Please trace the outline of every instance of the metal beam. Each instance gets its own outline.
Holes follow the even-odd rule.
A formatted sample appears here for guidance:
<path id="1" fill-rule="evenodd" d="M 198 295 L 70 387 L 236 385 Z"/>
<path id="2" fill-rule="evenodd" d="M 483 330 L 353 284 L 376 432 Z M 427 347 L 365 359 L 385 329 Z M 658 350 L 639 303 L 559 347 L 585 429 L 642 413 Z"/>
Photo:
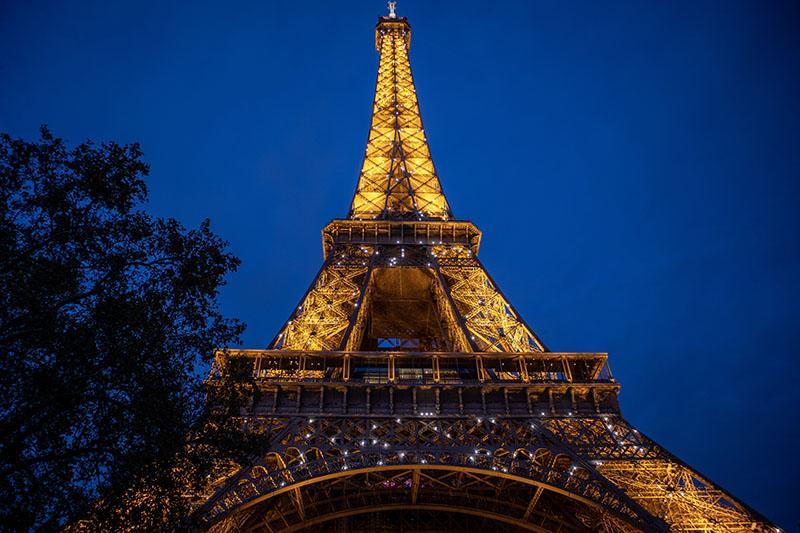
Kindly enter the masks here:
<path id="1" fill-rule="evenodd" d="M 535 488 L 536 489 L 530 501 L 522 519 L 527 521 L 530 517 L 540 498 L 542 494 L 544 489 L 540 486 Z"/>
<path id="2" fill-rule="evenodd" d="M 492 520 L 512 525 L 522 529 L 539 533 L 550 533 L 548 530 L 524 521 L 484 510 L 437 504 L 422 504 L 418 505 L 398 504 L 379 506 L 370 506 L 345 510 L 321 516 L 283 529 L 281 533 L 292 533 L 333 520 L 368 513 L 410 510 L 458 513 Z"/>

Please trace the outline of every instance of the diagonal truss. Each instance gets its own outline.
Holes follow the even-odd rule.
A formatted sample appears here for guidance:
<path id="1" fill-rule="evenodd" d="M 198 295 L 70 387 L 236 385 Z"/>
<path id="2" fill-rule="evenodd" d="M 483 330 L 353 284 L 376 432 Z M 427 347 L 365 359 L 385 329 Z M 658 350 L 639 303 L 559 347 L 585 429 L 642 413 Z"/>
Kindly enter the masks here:
<path id="1" fill-rule="evenodd" d="M 288 350 L 334 350 L 338 349 L 363 292 L 365 283 L 368 278 L 369 266 L 373 250 L 363 246 L 342 247 L 327 258 L 316 278 L 296 309 L 271 344 L 272 348 Z"/>
<path id="2" fill-rule="evenodd" d="M 374 291 L 374 278 L 372 274 L 375 268 L 416 268 L 430 273 L 434 278 L 432 299 L 441 328 L 445 329 L 449 351 L 474 352 L 514 352 L 521 353 L 546 351 L 544 344 L 524 322 L 485 271 L 476 256 L 464 245 L 421 247 L 350 245 L 338 247 L 326 260 L 317 277 L 293 314 L 271 345 L 274 349 L 295 350 L 338 350 L 353 351 L 359 349 L 371 308 Z"/>
<path id="3" fill-rule="evenodd" d="M 422 122 L 408 55 L 410 28 L 404 19 L 391 20 L 383 18 L 376 30 L 376 43 L 380 57 L 371 125 L 363 164 L 350 212 L 350 218 L 361 219 L 389 218 L 400 219 L 435 219 L 446 220 L 452 217 L 433 164 Z"/>
<path id="4" fill-rule="evenodd" d="M 546 420 L 545 425 L 557 435 L 576 449 L 580 455 L 591 461 L 604 476 L 622 489 L 655 516 L 663 519 L 676 531 L 718 531 L 763 530 L 763 518 L 754 511 L 632 427 L 629 423 L 619 416 L 607 416 L 600 418 L 555 418 Z"/>
<path id="5" fill-rule="evenodd" d="M 213 531 L 324 531 L 360 523 L 366 531 L 419 518 L 430 529 L 482 529 L 546 531 L 779 531 L 770 522 L 632 427 L 621 415 L 618 402 L 619 387 L 607 366 L 606 354 L 551 353 L 499 289 L 476 256 L 482 233 L 471 223 L 453 219 L 430 156 L 408 58 L 410 27 L 405 18 L 381 17 L 376 28 L 376 46 L 380 54 L 372 121 L 364 161 L 348 219 L 332 221 L 323 232 L 324 261 L 319 273 L 268 349 L 219 352 L 209 383 L 225 371 L 229 357 L 249 357 L 260 392 L 242 415 L 243 425 L 271 436 L 271 446 L 249 465 L 226 465 L 202 496 L 196 515 Z M 382 516 L 381 524 L 366 517 Z"/>
<path id="6" fill-rule="evenodd" d="M 526 324 L 503 295 L 473 253 L 464 246 L 434 246 L 430 252 L 436 262 L 439 271 L 443 277 L 449 294 L 468 331 L 476 351 L 493 352 L 523 352 L 546 351 L 544 344 Z"/>
<path id="7" fill-rule="evenodd" d="M 309 419 L 297 417 L 283 424 L 292 428 L 260 462 L 244 470 L 207 503 L 203 516 L 209 524 L 222 522 L 236 510 L 263 504 L 263 510 L 258 515 L 276 524 L 275 528 L 290 531 L 295 523 L 304 523 L 314 515 L 318 519 L 329 511 L 317 509 L 321 492 L 331 492 L 331 486 L 343 481 L 351 483 L 350 492 L 333 507 L 340 509 L 371 501 L 365 492 L 381 491 L 395 503 L 401 501 L 413 505 L 431 503 L 475 510 L 492 508 L 527 529 L 535 529 L 536 521 L 559 520 L 570 530 L 582 531 L 591 528 L 609 531 L 664 530 L 664 524 L 654 519 L 635 502 L 597 472 L 596 468 L 558 440 L 536 419 L 528 420 L 473 417 L 428 419 L 383 417 L 368 419 L 349 417 Z M 536 508 L 544 493 L 549 505 Z M 288 496 L 284 506 L 275 503 L 281 496 Z M 521 500 L 510 502 L 512 494 L 522 496 Z M 374 479 L 365 486 L 363 475 Z M 372 501 L 373 508 L 387 501 Z M 577 516 L 578 522 L 569 524 Z"/>

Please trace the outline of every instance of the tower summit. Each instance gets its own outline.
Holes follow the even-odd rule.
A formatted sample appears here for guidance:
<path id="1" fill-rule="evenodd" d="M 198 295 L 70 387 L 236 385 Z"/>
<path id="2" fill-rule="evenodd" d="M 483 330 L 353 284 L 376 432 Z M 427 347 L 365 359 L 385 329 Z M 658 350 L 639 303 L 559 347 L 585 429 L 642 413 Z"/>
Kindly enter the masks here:
<path id="1" fill-rule="evenodd" d="M 213 531 L 364 531 L 408 529 L 427 531 L 491 529 L 501 531 L 776 531 L 767 520 L 631 426 L 621 413 L 617 397 L 621 386 L 612 378 L 605 353 L 551 352 L 516 311 L 477 258 L 482 234 L 470 221 L 454 219 L 432 160 L 409 62 L 411 27 L 389 2 L 389 15 L 378 19 L 375 32 L 379 61 L 371 124 L 363 163 L 347 218 L 333 220 L 322 230 L 323 260 L 319 273 L 266 350 L 219 351 L 211 378 L 226 372 L 233 359 L 250 366 L 260 390 L 241 420 L 249 429 L 269 433 L 272 445 L 250 465 L 238 465 L 238 472 L 211 485 L 212 496 L 196 512 Z"/>
<path id="2" fill-rule="evenodd" d="M 453 218 L 433 163 L 423 126 L 408 54 L 412 29 L 405 17 L 398 18 L 394 12 L 394 2 L 389 2 L 390 12 L 389 17 L 380 17 L 375 30 L 376 48 L 380 55 L 371 124 L 365 155 L 350 212 L 350 219 L 374 219 L 445 220 Z"/>

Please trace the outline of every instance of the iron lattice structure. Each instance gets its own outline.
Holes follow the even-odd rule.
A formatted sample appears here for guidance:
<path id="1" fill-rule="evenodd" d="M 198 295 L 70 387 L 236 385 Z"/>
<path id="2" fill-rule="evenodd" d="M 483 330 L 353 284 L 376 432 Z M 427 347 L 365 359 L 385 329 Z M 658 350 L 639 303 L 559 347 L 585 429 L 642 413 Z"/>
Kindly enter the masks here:
<path id="1" fill-rule="evenodd" d="M 454 219 L 433 164 L 422 123 L 408 56 L 411 31 L 405 18 L 381 17 L 376 27 L 376 45 L 380 58 L 369 142 L 348 219 L 333 220 L 323 231 L 324 261 L 318 275 L 267 350 L 220 351 L 211 379 L 225 371 L 232 358 L 250 362 L 261 392 L 241 419 L 250 429 L 269 433 L 272 445 L 254 464 L 217 483 L 214 493 L 197 511 L 209 529 L 217 531 L 374 531 L 404 529 L 417 531 L 470 530 L 489 525 L 500 530 L 569 531 L 681 531 L 776 530 L 767 520 L 632 427 L 620 414 L 617 382 L 612 378 L 605 353 L 556 353 L 549 350 L 508 301 L 477 258 L 482 233 L 472 223 Z"/>

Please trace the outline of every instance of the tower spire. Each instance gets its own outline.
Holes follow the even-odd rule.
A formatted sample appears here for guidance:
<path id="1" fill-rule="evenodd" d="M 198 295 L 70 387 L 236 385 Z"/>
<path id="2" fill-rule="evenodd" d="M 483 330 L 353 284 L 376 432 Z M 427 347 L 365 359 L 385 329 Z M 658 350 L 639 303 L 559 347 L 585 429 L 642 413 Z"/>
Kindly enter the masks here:
<path id="1" fill-rule="evenodd" d="M 395 2 L 389 2 L 389 17 L 380 17 L 376 27 L 376 47 L 380 55 L 372 117 L 366 151 L 349 215 L 353 219 L 447 220 L 452 218 L 452 213 L 442 190 L 431 156 L 422 122 L 408 55 L 411 30 L 406 17 L 396 17 Z"/>

